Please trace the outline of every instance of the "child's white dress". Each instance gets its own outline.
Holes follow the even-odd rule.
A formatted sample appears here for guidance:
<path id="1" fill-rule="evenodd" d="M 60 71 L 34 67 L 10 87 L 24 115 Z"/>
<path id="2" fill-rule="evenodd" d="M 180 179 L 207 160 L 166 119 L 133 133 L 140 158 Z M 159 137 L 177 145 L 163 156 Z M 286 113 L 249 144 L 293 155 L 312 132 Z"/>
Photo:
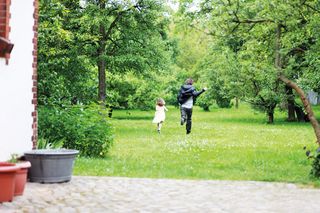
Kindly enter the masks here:
<path id="1" fill-rule="evenodd" d="M 167 111 L 167 108 L 164 106 L 162 106 L 156 105 L 156 110 L 154 118 L 152 122 L 153 123 L 159 123 L 164 121 L 165 119 L 165 111 Z"/>

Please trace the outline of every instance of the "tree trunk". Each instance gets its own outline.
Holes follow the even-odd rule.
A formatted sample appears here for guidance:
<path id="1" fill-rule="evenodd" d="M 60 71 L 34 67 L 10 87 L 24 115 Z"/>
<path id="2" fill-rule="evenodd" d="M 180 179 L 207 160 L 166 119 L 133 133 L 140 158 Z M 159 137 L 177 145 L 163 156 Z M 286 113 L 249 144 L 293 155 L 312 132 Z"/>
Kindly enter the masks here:
<path id="1" fill-rule="evenodd" d="M 276 32 L 275 49 L 275 67 L 279 70 L 277 71 L 281 71 L 282 66 L 281 63 L 280 46 L 281 48 L 281 25 L 279 22 L 277 25 Z"/>
<path id="2" fill-rule="evenodd" d="M 317 121 L 310 104 L 303 91 L 297 84 L 292 81 L 288 79 L 282 74 L 279 77 L 279 79 L 285 83 L 288 86 L 295 90 L 300 97 L 306 112 L 314 130 L 317 140 L 317 142 L 320 146 L 320 127 L 318 121 Z"/>
<path id="3" fill-rule="evenodd" d="M 98 95 L 98 100 L 102 102 L 103 103 L 105 103 L 106 97 L 106 76 L 105 72 L 106 68 L 106 64 L 103 58 L 99 53 L 98 66 L 98 76 L 99 80 Z"/>
<path id="4" fill-rule="evenodd" d="M 103 23 L 100 23 L 99 30 L 100 37 L 99 41 L 98 54 L 98 63 L 97 61 L 98 69 L 98 81 L 99 79 L 98 88 L 98 100 L 101 101 L 101 105 L 105 107 L 106 93 L 106 63 L 104 58 L 105 52 L 106 43 L 105 34 L 105 27 Z M 99 7 L 103 10 L 106 6 L 106 1 L 104 0 L 100 0 L 97 2 Z"/>
<path id="5" fill-rule="evenodd" d="M 238 109 L 239 107 L 239 100 L 237 96 L 235 99 L 235 108 Z"/>
<path id="6" fill-rule="evenodd" d="M 113 107 L 110 107 L 108 113 L 108 117 L 111 118 L 112 118 L 113 112 Z"/>
<path id="7" fill-rule="evenodd" d="M 274 120 L 274 113 L 272 112 L 268 112 L 268 122 L 269 124 L 273 124 Z"/>
<path id="8" fill-rule="evenodd" d="M 314 115 L 312 108 L 303 91 L 297 84 L 285 77 L 281 72 L 281 60 L 280 56 L 281 36 L 281 25 L 280 22 L 277 26 L 276 31 L 275 53 L 275 65 L 278 70 L 279 74 L 279 75 L 278 79 L 282 81 L 289 87 L 290 87 L 296 91 L 300 98 L 303 104 L 305 110 L 311 123 L 315 133 L 317 140 L 318 145 L 320 145 L 320 128 L 319 124 Z"/>
<path id="9" fill-rule="evenodd" d="M 294 96 L 292 88 L 286 85 L 285 87 L 287 98 L 288 115 L 287 121 L 288 120 L 290 122 L 296 121 L 295 110 L 295 105 Z"/>
<path id="10" fill-rule="evenodd" d="M 295 105 L 295 111 L 297 119 L 299 122 L 304 122 L 309 121 L 309 119 L 305 117 L 307 117 L 307 116 L 303 110 L 303 108 L 298 105 Z"/>

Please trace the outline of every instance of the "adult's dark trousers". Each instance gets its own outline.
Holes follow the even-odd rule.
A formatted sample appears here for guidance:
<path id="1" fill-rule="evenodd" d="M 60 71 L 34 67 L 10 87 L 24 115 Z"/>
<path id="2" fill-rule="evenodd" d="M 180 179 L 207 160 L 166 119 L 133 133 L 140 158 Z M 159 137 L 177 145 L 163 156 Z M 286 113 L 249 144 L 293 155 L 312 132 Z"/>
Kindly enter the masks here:
<path id="1" fill-rule="evenodd" d="M 188 108 L 182 107 L 180 108 L 181 116 L 181 125 L 183 125 L 186 121 L 186 131 L 188 135 L 191 131 L 192 123 L 192 108 Z"/>

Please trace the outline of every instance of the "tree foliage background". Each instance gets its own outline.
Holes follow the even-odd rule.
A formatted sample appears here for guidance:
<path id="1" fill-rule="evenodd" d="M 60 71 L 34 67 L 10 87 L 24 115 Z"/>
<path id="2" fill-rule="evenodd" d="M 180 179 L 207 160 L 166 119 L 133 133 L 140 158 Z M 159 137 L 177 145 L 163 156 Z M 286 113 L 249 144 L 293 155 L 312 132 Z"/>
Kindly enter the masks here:
<path id="1" fill-rule="evenodd" d="M 279 81 L 279 67 L 283 74 L 296 83 L 305 91 L 313 90 L 318 91 L 320 86 L 318 81 L 319 75 L 319 57 L 317 53 L 319 49 L 319 27 L 320 3 L 315 0 L 272 1 L 253 0 L 201 0 L 197 1 L 181 0 L 180 12 L 189 26 L 200 29 L 210 37 L 209 46 L 198 70 L 202 76 L 213 89 L 212 93 L 215 100 L 238 98 L 248 102 L 255 108 L 271 115 L 280 103 L 287 108 L 288 95 L 294 92 L 286 90 L 285 85 Z M 277 26 L 281 26 L 281 41 L 279 49 L 281 60 L 276 66 L 276 32 Z"/>
<path id="2" fill-rule="evenodd" d="M 142 89 L 136 85 L 143 85 L 145 91 L 140 91 L 146 95 L 152 90 L 159 89 L 157 85 L 144 86 L 151 82 L 159 82 L 161 77 L 167 75 L 172 53 L 171 42 L 167 35 L 168 18 L 164 16 L 164 5 L 159 1 L 83 1 L 43 0 L 40 5 L 39 48 L 39 105 L 53 105 L 65 103 L 70 104 L 85 103 L 103 101 L 114 107 L 135 107 L 133 102 L 137 101 L 137 106 L 150 107 L 148 102 L 136 94 Z M 132 90 L 125 90 L 125 85 Z M 156 95 L 153 91 L 152 96 Z"/>
<path id="3" fill-rule="evenodd" d="M 250 103 L 253 108 L 266 113 L 271 124 L 276 106 L 288 111 L 288 121 L 295 121 L 299 120 L 295 112 L 297 108 L 303 109 L 296 92 L 279 80 L 279 74 L 283 74 L 306 92 L 310 90 L 320 92 L 320 24 L 320 2 L 316 0 L 265 1 L 261 0 L 182 0 L 178 1 L 140 0 L 40 0 L 38 72 L 39 82 L 38 89 L 40 109 L 50 107 L 59 111 L 69 107 L 89 105 L 93 103 L 103 105 L 110 112 L 114 109 L 154 109 L 156 97 L 163 97 L 169 105 L 177 105 L 176 94 L 186 78 L 193 77 L 196 89 L 206 86 L 210 89 L 198 99 L 198 105 L 209 111 L 211 106 L 226 107 L 238 106 L 240 100 Z M 178 10 L 171 9 L 172 2 L 179 3 Z M 277 29 L 282 37 L 277 41 Z"/>

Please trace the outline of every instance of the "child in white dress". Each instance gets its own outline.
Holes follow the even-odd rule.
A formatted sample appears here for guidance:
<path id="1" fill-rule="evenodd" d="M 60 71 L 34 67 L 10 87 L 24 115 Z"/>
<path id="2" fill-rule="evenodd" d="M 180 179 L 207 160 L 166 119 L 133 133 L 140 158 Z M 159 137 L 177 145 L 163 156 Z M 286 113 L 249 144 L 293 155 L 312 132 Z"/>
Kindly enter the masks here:
<path id="1" fill-rule="evenodd" d="M 158 133 L 160 133 L 162 125 L 165 119 L 165 111 L 169 111 L 168 110 L 165 106 L 165 102 L 162 98 L 158 98 L 156 104 L 156 110 L 154 118 L 152 122 L 152 123 L 156 123 L 157 125 L 157 129 Z"/>

